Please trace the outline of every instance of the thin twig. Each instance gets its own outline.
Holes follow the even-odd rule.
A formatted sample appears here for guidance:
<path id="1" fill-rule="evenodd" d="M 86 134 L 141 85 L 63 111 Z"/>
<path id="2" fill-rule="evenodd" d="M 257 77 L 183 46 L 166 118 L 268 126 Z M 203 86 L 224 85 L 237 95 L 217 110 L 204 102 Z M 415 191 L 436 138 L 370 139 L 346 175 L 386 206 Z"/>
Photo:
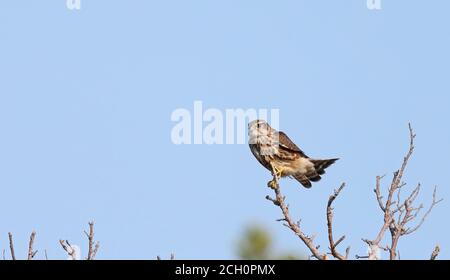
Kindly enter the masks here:
<path id="1" fill-rule="evenodd" d="M 94 260 L 100 247 L 100 243 L 101 242 L 97 241 L 94 248 L 92 255 L 92 260 Z"/>
<path id="2" fill-rule="evenodd" d="M 274 190 L 276 198 L 274 200 L 268 196 L 265 198 L 267 199 L 280 208 L 283 214 L 284 218 L 286 222 L 286 226 L 298 236 L 308 248 L 311 252 L 314 257 L 319 260 L 327 260 L 328 258 L 327 254 L 323 254 L 319 252 L 318 247 L 313 245 L 313 238 L 309 237 L 301 231 L 299 224 L 294 222 L 290 216 L 289 209 L 285 202 L 285 197 L 282 195 L 278 181 L 277 175 L 274 175 L 274 179 L 270 187 Z"/>
<path id="3" fill-rule="evenodd" d="M 440 253 L 440 246 L 436 246 L 431 256 L 430 260 L 434 260 L 433 261 L 437 259 L 437 258 Z"/>
<path id="4" fill-rule="evenodd" d="M 170 260 L 175 260 L 175 254 L 173 253 L 171 253 L 170 258 Z M 157 259 L 159 261 L 163 260 L 162 259 L 158 254 Z"/>
<path id="5" fill-rule="evenodd" d="M 12 260 L 16 260 L 15 251 L 14 253 L 13 237 L 12 233 L 8 233 L 9 238 L 10 250 L 11 255 L 12 259 Z"/>
<path id="6" fill-rule="evenodd" d="M 100 245 L 99 242 L 96 242 L 95 246 L 94 243 L 94 222 L 92 221 L 93 222 L 89 222 L 89 233 L 85 231 L 85 233 L 88 239 L 88 253 L 87 260 L 94 260 L 95 257 L 98 251 Z"/>
<path id="7" fill-rule="evenodd" d="M 76 260 L 76 254 L 75 250 L 70 244 L 68 240 L 61 240 L 59 241 L 62 247 L 72 259 L 72 260 Z"/>
<path id="8" fill-rule="evenodd" d="M 385 208 L 383 204 L 383 196 L 381 195 L 380 184 L 381 180 L 386 176 L 377 176 L 376 181 L 376 187 L 374 191 L 376 194 L 377 199 L 379 206 L 383 212 L 385 212 Z"/>
<path id="9" fill-rule="evenodd" d="M 35 256 L 37 253 L 37 251 L 33 251 L 33 247 L 35 238 L 36 237 L 36 233 L 37 232 L 33 231 L 30 236 L 28 251 L 28 260 L 32 260 Z"/>
<path id="10" fill-rule="evenodd" d="M 332 205 L 334 201 L 339 195 L 345 186 L 345 183 L 343 183 L 338 190 L 335 190 L 334 194 L 330 196 L 327 206 L 327 219 L 328 233 L 328 237 L 330 245 L 331 254 L 336 258 L 339 260 L 347 260 L 349 255 L 350 249 L 351 248 L 347 248 L 345 256 L 340 254 L 336 249 L 339 244 L 347 237 L 343 236 L 336 242 L 334 242 L 333 233 L 333 210 Z"/>
<path id="11" fill-rule="evenodd" d="M 433 200 L 428 210 L 424 215 L 418 225 L 416 226 L 412 229 L 406 231 L 404 235 L 408 235 L 418 230 L 423 224 L 428 216 L 432 211 L 434 207 L 438 204 L 444 200 L 442 199 L 437 200 L 437 194 L 436 196 L 437 191 L 437 187 L 435 187 L 433 194 Z"/>
<path id="12" fill-rule="evenodd" d="M 355 255 L 355 257 L 357 260 L 362 259 L 369 259 L 369 256 L 363 256 Z"/>
<path id="13" fill-rule="evenodd" d="M 390 247 L 386 248 L 389 253 L 390 259 L 395 261 L 399 256 L 399 250 L 397 250 L 398 244 L 401 237 L 412 233 L 418 230 L 422 225 L 435 206 L 443 200 L 437 200 L 436 193 L 436 187 L 433 193 L 433 199 L 432 204 L 419 223 L 412 229 L 408 228 L 407 224 L 416 219 L 423 208 L 423 205 L 415 206 L 413 205 L 419 194 L 422 186 L 418 184 L 404 201 L 401 200 L 401 190 L 406 184 L 401 181 L 404 175 L 410 159 L 415 149 L 414 142 L 416 135 L 413 130 L 411 124 L 409 124 L 409 149 L 403 160 L 402 164 L 399 170 L 394 173 L 391 184 L 388 190 L 388 197 L 384 204 L 380 186 L 382 177 L 378 176 L 376 179 L 376 185 L 375 192 L 378 204 L 384 215 L 384 222 L 377 236 L 374 240 L 363 239 L 363 241 L 369 245 L 371 249 L 369 252 L 369 259 L 373 260 L 377 259 L 376 254 L 381 247 L 380 243 L 383 239 L 386 231 L 389 229 L 391 236 L 391 243 Z M 393 201 L 394 195 L 398 201 Z M 391 207 L 395 205 L 393 210 Z"/>

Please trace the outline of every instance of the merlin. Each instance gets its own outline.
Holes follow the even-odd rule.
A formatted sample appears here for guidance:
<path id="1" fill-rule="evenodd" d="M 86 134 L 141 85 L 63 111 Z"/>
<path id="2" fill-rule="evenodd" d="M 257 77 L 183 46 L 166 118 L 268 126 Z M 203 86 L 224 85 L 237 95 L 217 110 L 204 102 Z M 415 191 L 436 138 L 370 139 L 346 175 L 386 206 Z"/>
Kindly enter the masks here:
<path id="1" fill-rule="evenodd" d="M 329 159 L 311 159 L 295 144 L 290 139 L 284 132 L 279 132 L 271 127 L 268 123 L 262 120 L 256 120 L 249 123 L 249 144 L 251 151 L 258 161 L 267 169 L 272 172 L 274 180 L 269 182 L 269 186 L 274 187 L 275 180 L 284 177 L 290 177 L 295 179 L 299 182 L 306 188 L 312 188 L 312 182 L 317 182 L 321 179 L 321 175 L 325 174 L 325 169 L 337 161 L 339 158 Z"/>

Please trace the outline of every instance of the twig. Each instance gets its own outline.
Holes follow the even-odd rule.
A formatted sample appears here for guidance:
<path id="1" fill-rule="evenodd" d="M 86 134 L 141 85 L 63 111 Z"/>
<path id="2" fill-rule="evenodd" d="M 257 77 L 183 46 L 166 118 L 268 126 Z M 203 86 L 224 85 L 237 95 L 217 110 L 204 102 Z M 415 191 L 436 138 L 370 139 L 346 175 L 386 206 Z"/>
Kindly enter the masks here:
<path id="1" fill-rule="evenodd" d="M 75 250 L 70 244 L 68 240 L 61 240 L 59 241 L 62 247 L 72 259 L 72 260 L 76 260 L 76 254 Z"/>
<path id="2" fill-rule="evenodd" d="M 100 243 L 101 242 L 97 241 L 94 248 L 92 255 L 92 260 L 94 260 L 100 247 Z"/>
<path id="3" fill-rule="evenodd" d="M 96 242 L 95 246 L 94 243 L 94 222 L 92 221 L 93 222 L 89 222 L 89 233 L 85 231 L 85 233 L 88 239 L 88 253 L 87 260 L 94 260 L 95 257 L 98 251 L 100 245 L 99 242 Z"/>
<path id="4" fill-rule="evenodd" d="M 402 179 L 410 159 L 415 149 L 414 142 L 416 135 L 413 130 L 411 124 L 408 125 L 410 139 L 408 151 L 404 158 L 401 166 L 399 170 L 395 172 L 390 186 L 388 190 L 387 202 L 383 203 L 383 198 L 381 194 L 381 180 L 383 177 L 378 176 L 376 180 L 376 185 L 375 192 L 378 204 L 384 215 L 384 223 L 375 239 L 371 240 L 363 239 L 363 241 L 369 245 L 371 249 L 369 252 L 369 259 L 373 260 L 377 259 L 376 252 L 381 248 L 380 243 L 382 241 L 386 231 L 389 230 L 391 235 L 391 244 L 387 251 L 389 251 L 390 259 L 395 260 L 399 255 L 397 248 L 399 241 L 402 236 L 410 234 L 418 230 L 422 225 L 435 206 L 443 200 L 438 200 L 436 194 L 436 187 L 434 190 L 432 204 L 419 223 L 412 229 L 408 228 L 407 224 L 416 219 L 423 208 L 423 204 L 417 207 L 413 205 L 419 194 L 422 186 L 419 183 L 404 201 L 401 200 L 401 190 L 406 184 L 402 182 Z M 392 200 L 395 195 L 397 199 L 396 203 Z M 394 210 L 391 206 L 395 205 Z"/>
<path id="5" fill-rule="evenodd" d="M 377 250 L 373 250 L 373 248 L 380 248 L 380 243 L 384 236 L 386 230 L 391 229 L 392 222 L 395 222 L 391 208 L 393 204 L 392 199 L 395 193 L 400 187 L 402 178 L 410 158 L 414 150 L 414 141 L 415 135 L 413 132 L 411 125 L 409 125 L 410 139 L 410 143 L 408 152 L 404 158 L 402 165 L 400 169 L 394 173 L 393 179 L 388 191 L 388 197 L 384 205 L 383 205 L 381 193 L 380 189 L 381 181 L 382 177 L 378 176 L 376 179 L 376 186 L 375 190 L 377 201 L 383 213 L 384 211 L 384 223 L 379 232 L 377 236 L 374 240 L 363 240 L 371 249 L 369 252 L 369 260 L 377 260 Z M 391 253 L 393 248 L 395 253 L 395 248 L 391 247 Z"/>
<path id="6" fill-rule="evenodd" d="M 440 253 L 440 246 L 436 246 L 431 256 L 430 260 L 434 261 L 434 259 L 435 261 Z"/>
<path id="7" fill-rule="evenodd" d="M 13 235 L 10 233 L 8 233 L 9 239 L 10 249 L 12 260 L 16 260 L 16 258 L 14 250 L 13 239 Z"/>
<path id="8" fill-rule="evenodd" d="M 408 235 L 418 230 L 423 224 L 428 216 L 432 211 L 434 207 L 438 204 L 444 200 L 442 199 L 437 200 L 437 194 L 436 196 L 437 191 L 437 187 L 436 186 L 433 192 L 433 200 L 428 210 L 424 215 L 418 225 L 412 229 L 407 230 L 404 235 Z"/>
<path id="9" fill-rule="evenodd" d="M 44 250 L 45 258 L 47 261 L 48 259 L 47 250 Z"/>
<path id="10" fill-rule="evenodd" d="M 357 260 L 362 259 L 369 259 L 369 256 L 363 256 L 355 255 L 355 257 Z"/>
<path id="11" fill-rule="evenodd" d="M 171 253 L 170 258 L 170 260 L 175 260 L 175 254 L 173 253 Z M 158 261 L 161 261 L 162 259 L 159 255 L 156 257 Z"/>
<path id="12" fill-rule="evenodd" d="M 340 238 L 337 242 L 334 242 L 333 233 L 333 210 L 332 205 L 335 199 L 339 196 L 340 192 L 344 189 L 345 185 L 345 183 L 343 183 L 338 190 L 335 190 L 334 194 L 330 196 L 327 206 L 327 219 L 328 233 L 328 237 L 330 245 L 331 254 L 336 258 L 339 260 L 347 260 L 350 252 L 350 247 L 347 248 L 345 256 L 340 254 L 336 249 L 337 247 L 346 237 L 345 235 Z"/>
<path id="13" fill-rule="evenodd" d="M 30 236 L 29 246 L 28 251 L 28 260 L 32 260 L 34 258 L 38 251 L 33 251 L 33 246 L 36 235 L 36 233 L 37 232 L 33 231 Z"/>
<path id="14" fill-rule="evenodd" d="M 282 195 L 278 181 L 277 175 L 274 175 L 274 179 L 271 184 L 270 187 L 274 190 L 276 198 L 274 200 L 267 195 L 266 199 L 272 202 L 272 203 L 280 208 L 283 214 L 284 218 L 286 222 L 286 226 L 297 235 L 308 248 L 311 252 L 314 257 L 319 260 L 327 260 L 328 258 L 327 254 L 323 254 L 319 252 L 318 247 L 313 245 L 313 238 L 309 237 L 303 233 L 300 228 L 299 223 L 295 223 L 290 216 L 289 209 L 285 202 L 285 197 Z"/>
<path id="15" fill-rule="evenodd" d="M 376 181 L 376 187 L 374 191 L 376 194 L 377 199 L 379 206 L 384 213 L 385 210 L 384 204 L 383 202 L 383 198 L 381 194 L 380 185 L 381 180 L 386 176 L 377 176 Z"/>

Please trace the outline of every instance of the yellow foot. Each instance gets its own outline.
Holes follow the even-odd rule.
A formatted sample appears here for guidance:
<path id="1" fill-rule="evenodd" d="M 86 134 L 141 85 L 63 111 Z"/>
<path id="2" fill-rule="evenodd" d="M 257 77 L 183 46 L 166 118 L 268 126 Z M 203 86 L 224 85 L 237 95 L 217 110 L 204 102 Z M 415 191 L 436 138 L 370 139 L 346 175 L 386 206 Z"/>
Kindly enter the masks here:
<path id="1" fill-rule="evenodd" d="M 274 173 L 273 175 L 277 177 L 275 178 L 279 178 L 278 179 L 282 177 L 283 171 L 283 169 L 282 168 L 278 168 L 274 166 L 273 167 L 273 173 Z"/>
<path id="2" fill-rule="evenodd" d="M 268 182 L 268 187 L 274 190 L 276 190 L 278 188 L 278 184 L 276 180 L 274 179 Z"/>

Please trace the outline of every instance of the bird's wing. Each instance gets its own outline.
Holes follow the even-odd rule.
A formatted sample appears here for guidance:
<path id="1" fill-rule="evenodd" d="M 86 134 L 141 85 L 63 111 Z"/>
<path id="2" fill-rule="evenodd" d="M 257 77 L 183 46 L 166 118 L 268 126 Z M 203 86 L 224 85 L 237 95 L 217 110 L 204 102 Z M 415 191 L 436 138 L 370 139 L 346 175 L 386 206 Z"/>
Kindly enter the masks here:
<path id="1" fill-rule="evenodd" d="M 308 158 L 308 156 L 291 140 L 285 133 L 280 131 L 279 133 L 278 131 L 278 139 L 280 148 L 299 154 L 301 157 Z"/>

